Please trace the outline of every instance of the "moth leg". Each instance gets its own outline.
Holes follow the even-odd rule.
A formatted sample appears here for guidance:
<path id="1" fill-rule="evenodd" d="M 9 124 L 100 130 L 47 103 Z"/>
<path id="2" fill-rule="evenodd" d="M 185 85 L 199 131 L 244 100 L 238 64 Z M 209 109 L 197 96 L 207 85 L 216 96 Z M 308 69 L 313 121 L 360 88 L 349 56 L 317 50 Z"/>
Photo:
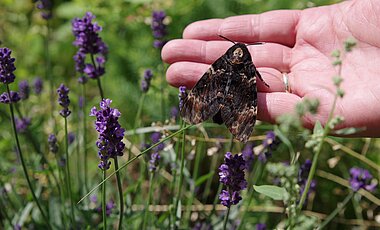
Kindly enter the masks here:
<path id="1" fill-rule="evenodd" d="M 259 78 L 265 85 L 266 87 L 270 88 L 270 87 L 263 79 L 259 72 L 256 70 L 255 72 L 255 76 Z"/>

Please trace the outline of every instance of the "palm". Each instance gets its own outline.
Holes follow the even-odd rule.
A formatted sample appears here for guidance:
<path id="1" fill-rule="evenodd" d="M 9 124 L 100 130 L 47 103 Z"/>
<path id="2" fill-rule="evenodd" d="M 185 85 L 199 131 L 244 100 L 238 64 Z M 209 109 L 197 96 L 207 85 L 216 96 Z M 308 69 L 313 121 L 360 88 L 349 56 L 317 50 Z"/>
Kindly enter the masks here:
<path id="1" fill-rule="evenodd" d="M 221 34 L 233 40 L 251 43 L 257 41 L 264 41 L 268 44 L 261 46 L 250 46 L 253 60 L 266 82 L 270 85 L 269 89 L 258 82 L 259 92 L 259 119 L 273 122 L 279 115 L 292 111 L 295 104 L 306 98 L 317 98 L 321 102 L 317 116 L 308 116 L 305 120 L 305 125 L 311 128 L 317 119 L 325 123 L 331 108 L 335 92 L 332 77 L 338 74 L 338 68 L 332 65 L 331 52 L 336 49 L 343 50 L 343 42 L 349 37 L 353 37 L 359 42 L 353 51 L 344 55 L 341 75 L 344 79 L 342 86 L 345 92 L 345 97 L 337 102 L 336 113 L 344 117 L 345 121 L 341 127 L 368 127 L 362 135 L 374 136 L 379 135 L 380 123 L 380 84 L 376 84 L 380 70 L 380 21 L 376 18 L 380 12 L 380 8 L 370 0 L 364 1 L 351 1 L 326 7 L 312 8 L 301 11 L 278 11 L 270 12 L 260 15 L 250 15 L 234 17 L 223 20 L 219 19 L 196 22 L 185 29 L 184 38 L 198 40 L 176 40 L 171 42 L 162 50 L 163 59 L 172 64 L 168 70 L 167 76 L 169 83 L 176 86 L 183 85 L 191 87 L 214 60 L 225 52 L 231 44 L 225 41 L 213 41 L 218 39 L 217 35 Z M 284 85 L 281 72 L 288 72 L 291 93 L 284 93 Z"/>

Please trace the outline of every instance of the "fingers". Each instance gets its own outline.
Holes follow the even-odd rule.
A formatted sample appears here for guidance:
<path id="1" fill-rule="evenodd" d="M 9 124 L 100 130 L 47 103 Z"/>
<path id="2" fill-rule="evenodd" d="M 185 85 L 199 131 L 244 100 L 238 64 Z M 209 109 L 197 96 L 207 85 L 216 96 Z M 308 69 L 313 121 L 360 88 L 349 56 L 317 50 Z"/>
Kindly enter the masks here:
<path id="1" fill-rule="evenodd" d="M 246 15 L 230 17 L 225 19 L 214 19 L 195 22 L 186 27 L 183 34 L 183 38 L 189 39 L 212 40 L 223 40 L 217 35 L 222 35 L 232 40 L 249 43 L 260 41 L 270 42 L 282 44 L 290 47 L 294 46 L 296 34 L 296 28 L 299 19 L 300 11 L 296 10 L 281 10 L 277 11 L 272 11 L 255 15 Z"/>
<path id="2" fill-rule="evenodd" d="M 169 67 L 166 74 L 167 80 L 170 84 L 177 87 L 181 86 L 185 86 L 189 89 L 193 87 L 199 79 L 200 79 L 210 66 L 210 65 L 191 62 L 176 62 Z M 258 92 L 284 92 L 285 89 L 282 80 L 282 74 L 278 70 L 271 68 L 258 68 L 259 72 L 265 81 L 271 88 L 266 87 L 258 78 L 257 81 Z"/>
<path id="3" fill-rule="evenodd" d="M 297 103 L 301 102 L 301 98 L 296 95 L 288 93 L 278 92 L 272 93 L 258 93 L 258 120 L 264 121 L 266 122 L 275 123 L 277 118 L 282 115 L 292 113 Z"/>
<path id="4" fill-rule="evenodd" d="M 162 50 L 162 57 L 165 62 L 171 63 L 183 61 L 196 62 L 210 64 L 212 63 L 221 56 L 232 46 L 231 42 L 223 41 L 207 41 L 187 39 L 183 39 L 181 40 L 172 40 L 165 45 Z M 268 67 L 277 69 L 283 72 L 289 72 L 291 56 L 291 49 L 288 47 L 283 45 L 272 43 L 266 43 L 262 45 L 247 46 L 252 56 L 252 60 L 256 67 Z"/>

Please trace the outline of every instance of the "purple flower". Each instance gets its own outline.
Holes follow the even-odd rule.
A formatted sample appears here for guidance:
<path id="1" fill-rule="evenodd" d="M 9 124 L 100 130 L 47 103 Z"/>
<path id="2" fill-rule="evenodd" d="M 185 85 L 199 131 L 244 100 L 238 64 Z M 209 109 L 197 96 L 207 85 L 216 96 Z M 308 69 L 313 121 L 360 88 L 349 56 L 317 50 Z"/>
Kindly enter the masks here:
<path id="1" fill-rule="evenodd" d="M 151 154 L 151 159 L 149 161 L 149 170 L 150 172 L 154 172 L 156 171 L 159 164 L 159 161 L 161 157 L 159 153 L 157 152 L 155 152 Z"/>
<path id="2" fill-rule="evenodd" d="M 368 170 L 360 168 L 354 167 L 350 169 L 350 178 L 349 180 L 352 190 L 356 192 L 362 188 L 371 192 L 374 191 L 377 185 L 377 183 L 371 181 L 373 177 Z"/>
<path id="3" fill-rule="evenodd" d="M 84 76 L 80 76 L 78 79 L 78 83 L 81 84 L 86 84 L 88 80 L 88 78 L 87 77 L 83 75 Z"/>
<path id="4" fill-rule="evenodd" d="M 262 223 L 258 223 L 256 226 L 256 230 L 266 230 L 266 224 Z"/>
<path id="5" fill-rule="evenodd" d="M 227 186 L 227 190 L 223 190 L 219 196 L 219 200 L 220 199 L 223 206 L 229 207 L 238 203 L 241 199 L 239 192 L 247 187 L 247 183 L 244 177 L 245 175 L 244 171 L 245 167 L 245 161 L 241 155 L 232 155 L 229 151 L 225 155 L 224 162 L 219 168 L 219 172 L 220 182 Z"/>
<path id="6" fill-rule="evenodd" d="M 156 48 L 160 49 L 161 48 L 167 43 L 167 41 L 155 40 L 153 42 L 153 47 Z"/>
<path id="7" fill-rule="evenodd" d="M 108 52 L 108 46 L 103 42 L 98 33 L 103 29 L 96 23 L 91 22 L 95 17 L 91 12 L 87 12 L 83 18 L 75 18 L 72 22 L 72 31 L 75 37 L 74 45 L 79 48 L 77 52 L 74 56 L 74 58 L 76 65 L 76 71 L 80 73 L 85 73 L 90 78 L 95 79 L 105 74 L 105 70 L 104 66 Z M 86 54 L 90 54 L 92 56 L 90 59 L 95 61 L 96 63 L 91 62 L 91 64 L 85 62 L 86 58 Z"/>
<path id="8" fill-rule="evenodd" d="M 192 229 L 193 230 L 212 230 L 213 228 L 211 224 L 205 221 L 199 222 L 201 221 L 197 221 Z"/>
<path id="9" fill-rule="evenodd" d="M 249 143 L 247 144 L 246 144 L 242 152 L 242 156 L 245 162 L 245 166 L 247 170 L 251 170 L 252 169 L 253 159 L 254 161 L 254 156 L 253 147 L 254 147 L 253 143 Z"/>
<path id="10" fill-rule="evenodd" d="M 170 113 L 170 118 L 176 120 L 178 116 L 179 112 L 177 107 L 173 106 L 172 108 L 171 106 Z"/>
<path id="11" fill-rule="evenodd" d="M 82 73 L 83 73 L 83 71 L 85 67 L 85 61 L 86 55 L 83 53 L 78 51 L 73 57 L 73 58 L 75 62 L 75 67 L 77 72 Z"/>
<path id="12" fill-rule="evenodd" d="M 153 11 L 152 16 L 152 20 L 151 27 L 153 35 L 153 36 L 155 39 L 153 45 L 156 48 L 162 48 L 163 46 L 166 42 L 163 38 L 167 35 L 167 31 L 166 26 L 164 23 L 164 19 L 166 18 L 166 15 L 164 11 Z"/>
<path id="13" fill-rule="evenodd" d="M 14 64 L 15 60 L 15 58 L 12 58 L 11 55 L 12 51 L 10 49 L 6 48 L 0 48 L 0 82 L 4 84 L 9 84 L 15 81 L 15 76 L 13 72 L 17 69 L 16 68 Z"/>
<path id="14" fill-rule="evenodd" d="M 144 71 L 144 75 L 142 80 L 141 83 L 141 88 L 142 92 L 146 93 L 149 89 L 150 87 L 150 83 L 153 76 L 152 70 L 148 69 Z"/>
<path id="15" fill-rule="evenodd" d="M 40 77 L 36 77 L 33 82 L 34 90 L 35 94 L 40 95 L 43 89 L 43 82 L 41 78 Z"/>
<path id="16" fill-rule="evenodd" d="M 24 118 L 18 119 L 20 118 L 15 118 L 16 130 L 19 133 L 24 133 L 27 129 L 31 123 L 31 119 L 29 118 Z"/>
<path id="17" fill-rule="evenodd" d="M 72 144 L 75 140 L 75 133 L 71 132 L 69 132 L 68 135 L 68 144 Z"/>
<path id="18" fill-rule="evenodd" d="M 162 136 L 160 132 L 155 132 L 151 134 L 151 138 L 152 144 L 153 145 L 159 142 Z M 163 143 L 158 144 L 155 148 L 154 146 L 153 150 L 154 152 L 158 152 L 163 150 L 165 146 L 165 144 Z"/>
<path id="19" fill-rule="evenodd" d="M 84 98 L 81 96 L 79 96 L 78 103 L 79 108 L 82 109 L 84 106 Z"/>
<path id="20" fill-rule="evenodd" d="M 153 34 L 154 38 L 163 38 L 167 33 L 166 29 L 166 25 L 163 22 L 166 17 L 166 13 L 163 11 L 153 11 L 152 16 L 152 22 L 151 27 Z"/>
<path id="21" fill-rule="evenodd" d="M 109 169 L 111 162 L 109 162 L 109 158 L 114 158 L 118 156 L 122 156 L 125 145 L 122 141 L 124 134 L 125 130 L 119 125 L 118 119 L 121 115 L 118 110 L 110 107 L 112 100 L 108 99 L 103 99 L 100 103 L 100 108 L 98 111 L 95 106 L 91 110 L 90 116 L 96 116 L 95 127 L 99 134 L 96 144 L 99 150 L 98 155 L 101 161 L 98 166 L 100 169 L 105 170 Z"/>
<path id="22" fill-rule="evenodd" d="M 22 80 L 24 81 L 20 81 L 18 87 L 19 85 L 19 95 L 21 99 L 21 100 L 25 100 L 29 98 L 30 91 L 30 87 L 28 81 L 26 80 Z"/>
<path id="23" fill-rule="evenodd" d="M 111 215 L 113 210 L 116 206 L 115 202 L 112 199 L 106 203 L 106 211 L 105 211 L 108 218 Z M 100 213 L 102 213 L 102 206 L 99 206 L 96 210 Z"/>
<path id="24" fill-rule="evenodd" d="M 6 104 L 15 103 L 19 101 L 20 101 L 20 97 L 18 93 L 13 91 L 10 91 L 10 98 L 7 92 L 2 93 L 0 96 L 0 103 Z"/>
<path id="25" fill-rule="evenodd" d="M 310 159 L 306 159 L 304 163 L 304 164 L 301 165 L 298 174 L 298 179 L 297 183 L 300 187 L 300 195 L 302 195 L 305 189 L 305 188 L 307 181 L 308 176 L 311 168 L 312 162 Z M 315 191 L 317 184 L 317 182 L 313 179 L 311 182 L 310 187 L 308 191 L 307 197 L 307 199 L 310 194 L 310 193 Z"/>
<path id="26" fill-rule="evenodd" d="M 183 100 L 187 97 L 186 88 L 185 86 L 180 86 L 179 89 L 179 95 L 178 93 L 179 101 L 179 109 L 181 110 L 183 106 Z"/>
<path id="27" fill-rule="evenodd" d="M 91 202 L 96 204 L 98 201 L 98 199 L 96 195 L 92 195 L 91 194 L 90 199 Z"/>
<path id="28" fill-rule="evenodd" d="M 69 103 L 70 105 L 70 100 L 68 96 L 69 90 L 64 84 L 62 84 L 58 87 L 57 91 L 59 98 L 58 96 L 58 100 L 59 104 L 64 108 L 60 111 L 60 115 L 63 117 L 68 117 L 71 113 L 72 112 L 68 109 Z"/>
<path id="29" fill-rule="evenodd" d="M 53 6 L 51 1 L 49 0 L 34 0 L 37 4 L 36 3 L 37 8 L 41 10 L 41 17 L 46 20 L 48 20 L 52 18 L 52 8 Z"/>
<path id="30" fill-rule="evenodd" d="M 262 141 L 263 149 L 260 153 L 258 157 L 259 160 L 263 163 L 265 163 L 269 157 L 270 158 L 272 155 L 272 151 L 276 149 L 278 145 L 279 144 L 275 134 L 273 131 L 268 131 L 266 134 L 266 138 Z"/>
<path id="31" fill-rule="evenodd" d="M 58 148 L 57 139 L 55 135 L 54 134 L 50 134 L 48 138 L 49 149 L 53 154 L 54 152 L 54 154 L 58 152 Z"/>

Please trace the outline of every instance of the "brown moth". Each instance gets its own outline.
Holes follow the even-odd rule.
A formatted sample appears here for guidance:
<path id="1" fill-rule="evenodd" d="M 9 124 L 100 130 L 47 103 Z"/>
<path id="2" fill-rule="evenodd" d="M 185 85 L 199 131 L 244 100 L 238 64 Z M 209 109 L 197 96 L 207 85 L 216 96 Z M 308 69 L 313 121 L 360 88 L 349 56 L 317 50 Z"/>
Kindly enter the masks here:
<path id="1" fill-rule="evenodd" d="M 222 36 L 221 37 L 234 43 L 232 47 L 228 49 L 226 53 L 216 60 L 191 90 L 188 95 L 184 98 L 180 110 L 180 114 L 187 123 L 194 124 L 200 123 L 210 118 L 216 123 L 220 124 L 224 123 L 236 139 L 245 143 L 251 135 L 256 121 L 257 109 L 257 96 L 256 77 L 263 81 L 266 86 L 269 87 L 264 81 L 254 65 L 246 44 L 242 43 L 236 43 Z"/>

